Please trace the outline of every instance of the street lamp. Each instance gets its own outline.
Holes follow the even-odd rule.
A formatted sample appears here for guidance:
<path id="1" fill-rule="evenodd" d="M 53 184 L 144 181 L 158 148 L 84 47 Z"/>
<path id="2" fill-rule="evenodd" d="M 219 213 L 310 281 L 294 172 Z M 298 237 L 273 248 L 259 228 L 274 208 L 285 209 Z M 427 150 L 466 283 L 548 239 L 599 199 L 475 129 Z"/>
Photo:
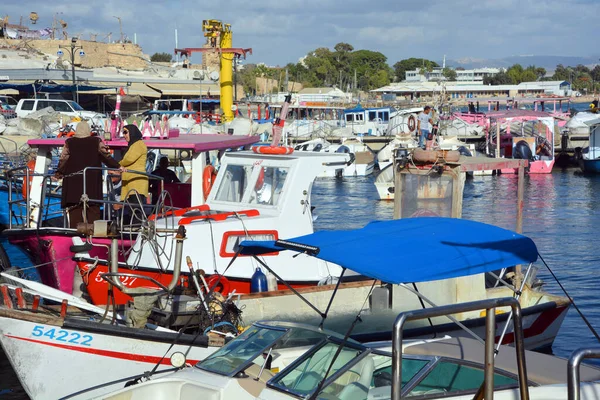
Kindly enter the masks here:
<path id="1" fill-rule="evenodd" d="M 73 99 L 77 102 L 79 102 L 78 92 L 76 87 L 75 68 L 74 64 L 75 50 L 80 49 L 79 53 L 80 57 L 84 56 L 83 47 L 81 46 L 77 46 L 77 38 L 73 37 L 70 45 L 59 45 L 59 49 L 65 49 L 70 52 L 70 57 L 72 73 L 72 81 L 74 93 L 73 94 Z"/>

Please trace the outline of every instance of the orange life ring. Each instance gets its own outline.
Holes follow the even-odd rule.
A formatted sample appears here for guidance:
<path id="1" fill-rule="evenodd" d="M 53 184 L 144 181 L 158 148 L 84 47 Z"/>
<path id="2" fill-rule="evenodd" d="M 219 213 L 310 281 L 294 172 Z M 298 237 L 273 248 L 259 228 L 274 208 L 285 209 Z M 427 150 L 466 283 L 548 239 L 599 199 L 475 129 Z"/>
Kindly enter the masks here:
<path id="1" fill-rule="evenodd" d="M 197 111 L 194 117 L 194 118 L 196 122 L 197 123 L 201 123 L 202 119 L 202 113 L 198 112 Z"/>
<path id="2" fill-rule="evenodd" d="M 293 153 L 294 149 L 293 147 L 281 146 L 276 147 L 272 146 L 253 146 L 252 149 L 253 152 L 259 154 L 265 154 L 284 155 L 288 155 Z"/>
<path id="3" fill-rule="evenodd" d="M 203 175 L 203 181 L 202 186 L 204 198 L 206 200 L 211 190 L 217 175 L 216 170 L 213 165 L 208 165 L 204 168 Z"/>
<path id="4" fill-rule="evenodd" d="M 229 281 L 224 275 L 215 274 L 210 276 L 206 279 L 209 290 L 213 289 L 214 292 L 218 292 L 225 296 L 229 294 L 230 292 L 231 285 Z"/>
<path id="5" fill-rule="evenodd" d="M 31 186 L 33 178 L 33 174 L 35 169 L 35 160 L 31 160 L 27 163 L 27 167 L 29 171 L 29 180 L 27 181 L 26 177 L 23 177 L 22 191 L 23 199 L 26 199 L 28 194 L 27 192 L 30 191 Z"/>
<path id="6" fill-rule="evenodd" d="M 410 132 L 413 133 L 416 128 L 416 119 L 414 115 L 412 113 L 408 118 L 408 127 Z"/>

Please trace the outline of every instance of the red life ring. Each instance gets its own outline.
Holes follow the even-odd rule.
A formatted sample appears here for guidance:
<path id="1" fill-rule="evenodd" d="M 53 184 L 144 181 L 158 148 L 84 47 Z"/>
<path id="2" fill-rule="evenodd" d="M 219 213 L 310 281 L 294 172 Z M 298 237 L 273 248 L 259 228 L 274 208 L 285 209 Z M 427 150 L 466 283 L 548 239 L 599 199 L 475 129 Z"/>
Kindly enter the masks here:
<path id="1" fill-rule="evenodd" d="M 224 275 L 215 274 L 210 276 L 206 279 L 209 290 L 213 289 L 214 292 L 218 292 L 225 296 L 229 294 L 230 292 L 231 285 L 229 281 Z"/>
<path id="2" fill-rule="evenodd" d="M 204 198 L 206 200 L 211 190 L 217 175 L 216 170 L 213 165 L 208 165 L 204 168 L 203 175 L 203 181 L 202 186 Z"/>
<path id="3" fill-rule="evenodd" d="M 272 146 L 253 146 L 252 149 L 253 152 L 259 154 L 265 154 L 284 155 L 288 155 L 293 153 L 294 149 L 293 147 L 281 146 L 276 147 Z"/>
<path id="4" fill-rule="evenodd" d="M 27 163 L 27 167 L 29 171 L 29 180 L 27 181 L 26 177 L 23 177 L 22 191 L 23 199 L 27 199 L 27 192 L 30 191 L 31 186 L 33 178 L 33 174 L 35 169 L 36 160 L 31 160 Z"/>
<path id="5" fill-rule="evenodd" d="M 416 128 L 416 119 L 413 113 L 408 118 L 408 124 L 409 132 L 413 133 Z"/>
<path id="6" fill-rule="evenodd" d="M 200 112 L 196 112 L 196 113 L 194 118 L 197 123 L 201 123 L 202 119 L 202 114 Z"/>

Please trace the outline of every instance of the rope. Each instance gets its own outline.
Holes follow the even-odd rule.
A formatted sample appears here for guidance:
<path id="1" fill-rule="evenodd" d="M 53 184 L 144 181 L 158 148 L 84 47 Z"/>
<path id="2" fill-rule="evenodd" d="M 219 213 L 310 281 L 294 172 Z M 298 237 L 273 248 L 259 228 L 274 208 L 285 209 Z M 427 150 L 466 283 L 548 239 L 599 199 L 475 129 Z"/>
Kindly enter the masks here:
<path id="1" fill-rule="evenodd" d="M 538 252 L 538 256 L 551 274 L 558 284 L 563 292 L 567 297 L 585 323 L 596 338 L 600 343 L 600 337 L 596 331 L 588 320 L 581 311 L 572 298 L 568 293 L 557 277 L 545 261 L 542 256 Z"/>

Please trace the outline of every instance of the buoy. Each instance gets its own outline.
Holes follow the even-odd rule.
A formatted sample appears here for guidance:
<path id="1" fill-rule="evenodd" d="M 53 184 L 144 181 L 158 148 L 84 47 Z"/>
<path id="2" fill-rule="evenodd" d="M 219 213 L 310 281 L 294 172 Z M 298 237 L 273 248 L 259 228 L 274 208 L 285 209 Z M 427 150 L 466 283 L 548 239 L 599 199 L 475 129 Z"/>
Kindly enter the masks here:
<path id="1" fill-rule="evenodd" d="M 258 266 L 251 278 L 251 293 L 255 293 L 268 291 L 268 285 L 267 278 L 263 272 L 262 272 Z"/>

